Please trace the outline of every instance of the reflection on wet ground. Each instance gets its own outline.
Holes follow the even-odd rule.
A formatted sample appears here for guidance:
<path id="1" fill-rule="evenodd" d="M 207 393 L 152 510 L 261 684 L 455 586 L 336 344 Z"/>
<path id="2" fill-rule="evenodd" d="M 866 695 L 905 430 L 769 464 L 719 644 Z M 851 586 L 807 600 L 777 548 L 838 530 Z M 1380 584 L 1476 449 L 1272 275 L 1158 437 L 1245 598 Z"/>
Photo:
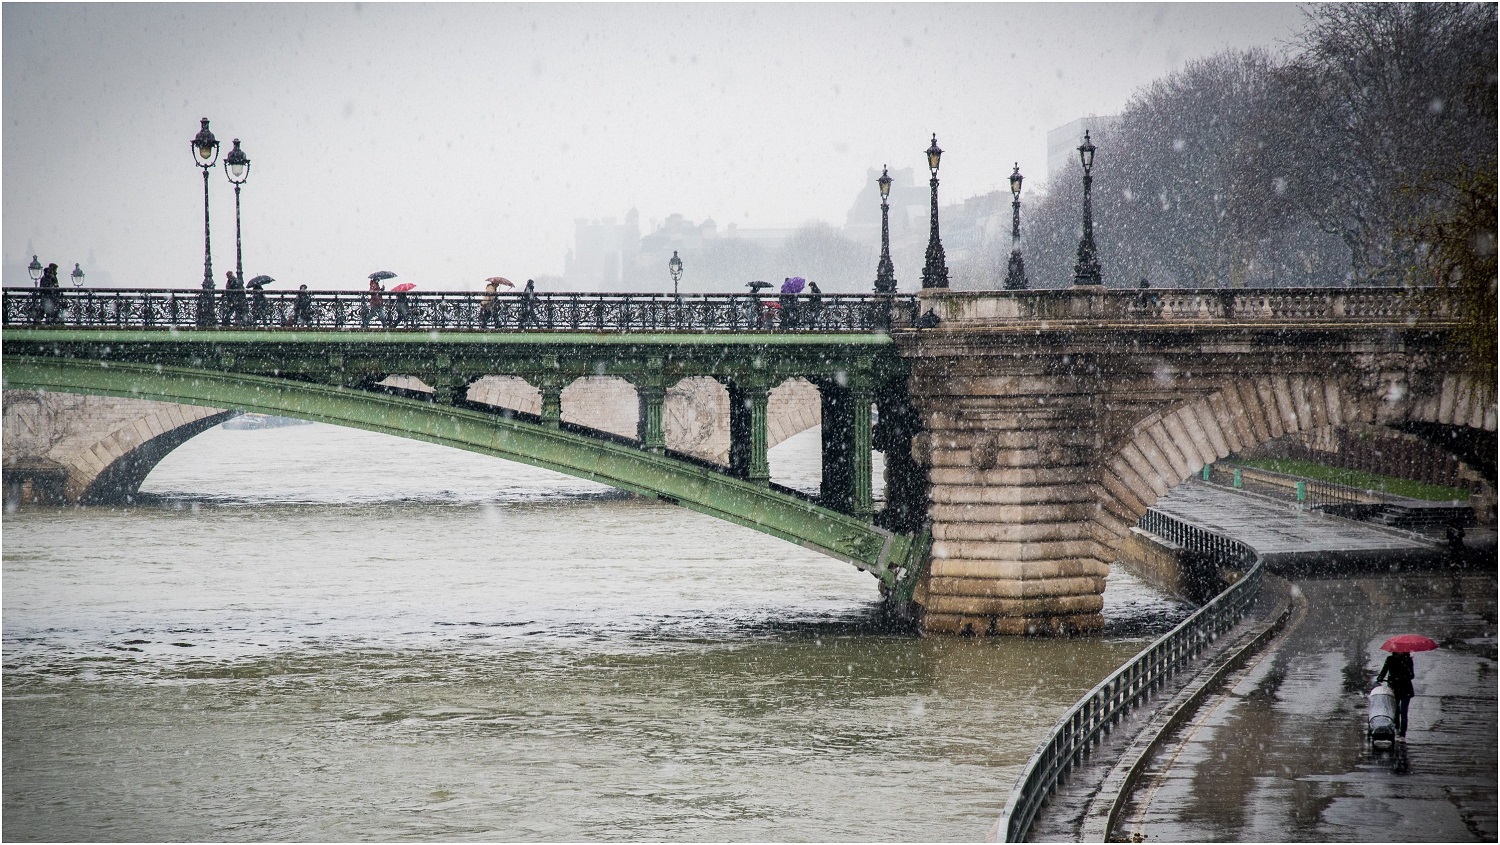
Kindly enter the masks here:
<path id="1" fill-rule="evenodd" d="M 1149 841 L 1494 841 L 1497 834 L 1496 578 L 1493 573 L 1445 572 L 1297 580 L 1307 602 L 1307 613 L 1291 621 L 1285 635 L 1228 680 L 1224 694 L 1211 697 L 1157 754 L 1138 784 L 1115 830 L 1117 838 L 1143 837 Z M 1378 648 L 1391 634 L 1421 633 L 1439 640 L 1440 649 L 1416 655 L 1416 696 L 1411 702 L 1408 744 L 1387 752 L 1373 750 L 1366 738 L 1367 693 L 1386 654 Z"/>

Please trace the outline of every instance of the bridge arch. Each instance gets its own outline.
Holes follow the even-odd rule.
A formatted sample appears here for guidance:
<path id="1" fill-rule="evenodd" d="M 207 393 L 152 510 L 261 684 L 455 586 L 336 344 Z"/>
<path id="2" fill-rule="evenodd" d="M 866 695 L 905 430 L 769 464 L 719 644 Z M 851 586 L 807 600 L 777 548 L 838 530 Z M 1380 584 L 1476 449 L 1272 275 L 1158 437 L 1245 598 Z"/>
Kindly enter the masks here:
<path id="1" fill-rule="evenodd" d="M 63 413 L 54 407 L 68 395 L 12 390 L 6 392 L 5 454 L 8 492 L 25 501 L 48 501 L 96 504 L 129 501 L 157 463 L 187 440 L 238 413 L 151 400 L 87 397 L 88 406 Z M 694 375 L 668 388 L 665 399 L 665 432 L 668 449 L 724 466 L 729 459 L 728 392 L 716 378 Z M 636 394 L 611 384 L 580 386 L 562 420 L 629 438 L 638 436 Z M 804 379 L 790 379 L 772 391 L 768 409 L 768 447 L 820 424 L 818 389 Z M 467 385 L 465 397 L 470 403 L 537 417 L 541 412 L 542 391 L 520 376 L 485 375 Z M 394 374 L 368 386 L 400 397 L 431 398 L 434 389 L 416 376 Z M 86 398 L 73 395 L 74 405 Z"/>
<path id="2" fill-rule="evenodd" d="M 890 589 L 908 589 L 926 550 L 909 535 L 897 534 L 787 492 L 623 444 L 577 434 L 528 421 L 406 397 L 287 379 L 155 365 L 98 362 L 76 359 L 7 356 L 5 376 L 8 388 L 153 399 L 207 409 L 204 415 L 255 412 L 306 419 L 421 440 L 534 465 L 653 497 L 768 534 L 850 563 L 873 574 Z"/>
<path id="3" fill-rule="evenodd" d="M 77 408 L 79 396 L 6 389 L 4 400 L 4 447 L 8 482 L 19 488 L 6 493 L 33 500 L 102 504 L 129 500 L 155 465 L 175 448 L 192 437 L 238 414 L 234 411 L 121 397 L 91 408 L 91 412 L 81 418 Z M 23 491 L 28 481 L 33 489 Z"/>
<path id="4" fill-rule="evenodd" d="M 1155 413 L 1138 423 L 1100 465 L 1100 501 L 1095 520 L 1112 549 L 1158 498 L 1215 461 L 1287 435 L 1360 424 L 1391 426 L 1414 423 L 1496 432 L 1496 394 L 1494 384 L 1475 375 L 1457 374 L 1411 388 L 1404 376 L 1388 375 L 1358 382 L 1342 377 L 1297 375 L 1233 380 L 1218 391 Z"/>

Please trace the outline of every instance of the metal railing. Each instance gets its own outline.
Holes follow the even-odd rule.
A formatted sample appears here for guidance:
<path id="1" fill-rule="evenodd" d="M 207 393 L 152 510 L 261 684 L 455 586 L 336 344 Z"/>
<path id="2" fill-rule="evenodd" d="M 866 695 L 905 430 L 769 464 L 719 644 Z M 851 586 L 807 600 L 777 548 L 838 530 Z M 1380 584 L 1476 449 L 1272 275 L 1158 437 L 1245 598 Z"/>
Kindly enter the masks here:
<path id="1" fill-rule="evenodd" d="M 1332 482 L 1305 478 L 1251 467 L 1216 463 L 1205 471 L 1204 480 L 1213 484 L 1294 502 L 1301 507 L 1313 509 L 1334 506 L 1377 503 L 1398 498 L 1380 492 Z"/>
<path id="2" fill-rule="evenodd" d="M 1244 542 L 1198 527 L 1152 509 L 1141 520 L 1139 526 L 1188 550 L 1211 556 L 1222 563 L 1247 568 L 1242 577 L 1202 608 L 1094 687 L 1058 721 L 1046 740 L 1036 750 L 1013 789 L 999 821 L 997 840 L 1009 842 L 1023 842 L 1045 801 L 1129 709 L 1133 708 L 1242 618 L 1257 595 L 1264 565 L 1259 555 Z"/>
<path id="3" fill-rule="evenodd" d="M 911 327 L 919 314 L 916 296 L 827 294 L 819 295 L 690 294 L 516 293 L 424 292 L 384 293 L 376 303 L 367 291 L 326 292 L 163 289 L 122 289 L 90 290 L 7 288 L 2 292 L 4 326 L 154 329 L 213 329 L 375 331 L 516 331 L 741 333 L 746 332 L 859 333 Z"/>
<path id="4" fill-rule="evenodd" d="M 1166 288 L 1087 290 L 1074 288 L 995 292 L 945 291 L 929 295 L 938 316 L 948 323 L 1037 322 L 1066 322 L 1075 321 L 1204 323 L 1311 322 L 1439 323 L 1456 319 L 1455 297 L 1439 287 L 1361 287 L 1355 288 L 1209 289 L 1170 289 Z"/>

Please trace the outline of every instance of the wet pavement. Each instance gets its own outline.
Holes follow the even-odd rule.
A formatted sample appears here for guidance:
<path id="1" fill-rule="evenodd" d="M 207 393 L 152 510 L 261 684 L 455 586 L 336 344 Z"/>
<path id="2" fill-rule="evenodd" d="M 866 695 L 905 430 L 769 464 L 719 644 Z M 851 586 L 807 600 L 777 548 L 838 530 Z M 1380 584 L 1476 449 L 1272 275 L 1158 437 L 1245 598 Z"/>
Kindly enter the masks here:
<path id="1" fill-rule="evenodd" d="M 1128 780 L 1130 767 L 1147 752 L 1153 739 L 1165 732 L 1176 713 L 1191 706 L 1246 654 L 1256 652 L 1258 644 L 1274 634 L 1277 626 L 1290 612 L 1289 587 L 1283 580 L 1268 576 L 1246 618 L 1217 639 L 1185 667 L 1164 680 L 1142 705 L 1126 710 L 1084 759 L 1077 761 L 1066 781 L 1053 792 L 1043 809 L 1034 820 L 1025 840 L 1032 842 L 1102 841 L 1112 803 Z M 988 835 L 987 841 L 999 840 L 999 820 Z"/>
<path id="2" fill-rule="evenodd" d="M 1396 556 L 1431 553 L 1438 544 L 1420 535 L 1300 510 L 1294 504 L 1246 493 L 1238 493 L 1189 480 L 1153 504 L 1154 509 L 1211 530 L 1232 536 L 1251 545 L 1271 563 L 1291 557 L 1348 555 L 1367 560 L 1385 554 Z"/>
<path id="3" fill-rule="evenodd" d="M 1496 841 L 1497 829 L 1496 578 L 1492 567 L 1487 571 L 1402 572 L 1295 580 L 1305 601 L 1278 638 L 1239 668 L 1160 747 L 1139 776 L 1112 832 L 1116 841 L 1357 841 L 1412 842 Z M 1373 750 L 1365 737 L 1366 695 L 1385 656 L 1378 646 L 1397 633 L 1422 633 L 1439 641 L 1440 649 L 1415 655 L 1417 675 L 1407 745 L 1386 753 Z"/>

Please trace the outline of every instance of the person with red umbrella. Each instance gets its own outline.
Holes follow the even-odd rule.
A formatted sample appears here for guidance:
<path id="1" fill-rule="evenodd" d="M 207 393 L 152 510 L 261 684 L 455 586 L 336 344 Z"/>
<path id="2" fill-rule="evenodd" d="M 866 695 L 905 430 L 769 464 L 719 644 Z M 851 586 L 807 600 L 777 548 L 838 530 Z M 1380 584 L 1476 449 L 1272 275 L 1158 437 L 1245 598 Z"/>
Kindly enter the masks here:
<path id="1" fill-rule="evenodd" d="M 1380 648 L 1391 653 L 1386 659 L 1375 681 L 1377 685 L 1388 680 L 1396 705 L 1395 727 L 1397 735 L 1396 742 L 1405 744 L 1408 719 L 1409 702 L 1414 695 L 1414 663 L 1410 653 L 1417 651 L 1425 651 L 1437 648 L 1436 642 L 1424 636 L 1407 634 L 1391 637 Z"/>
<path id="2" fill-rule="evenodd" d="M 408 300 L 407 294 L 417 286 L 413 283 L 406 282 L 395 285 L 389 289 L 395 294 L 394 315 L 389 323 L 392 327 L 405 323 L 410 324 L 411 312 L 411 305 Z"/>

